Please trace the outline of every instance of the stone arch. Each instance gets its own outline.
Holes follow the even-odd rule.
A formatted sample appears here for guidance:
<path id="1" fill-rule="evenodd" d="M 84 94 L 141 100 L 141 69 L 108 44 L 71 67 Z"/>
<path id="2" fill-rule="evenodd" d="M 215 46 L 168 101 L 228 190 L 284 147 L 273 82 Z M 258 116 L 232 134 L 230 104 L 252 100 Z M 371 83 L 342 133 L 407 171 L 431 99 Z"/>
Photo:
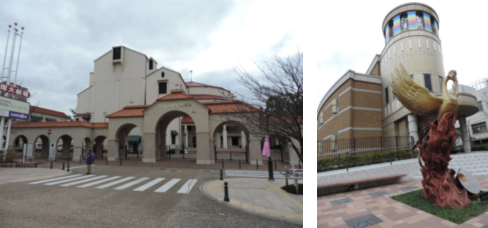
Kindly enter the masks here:
<path id="1" fill-rule="evenodd" d="M 18 135 L 18 136 L 14 138 L 13 145 L 17 152 L 18 150 L 19 152 L 19 148 L 20 148 L 20 152 L 23 148 L 25 144 L 26 145 L 28 142 L 28 140 L 26 136 L 24 135 Z"/>
<path id="2" fill-rule="evenodd" d="M 249 147 L 250 145 L 250 133 L 246 126 L 241 123 L 237 121 L 231 120 L 223 121 L 217 125 L 210 131 L 212 135 L 213 141 L 211 147 L 214 152 L 215 160 L 224 159 L 234 160 L 241 159 L 249 162 L 251 159 Z"/>
<path id="3" fill-rule="evenodd" d="M 42 135 L 38 135 L 33 141 L 34 145 L 35 157 L 40 158 L 46 158 L 46 160 L 49 156 L 49 137 L 43 134 Z"/>
<path id="4" fill-rule="evenodd" d="M 70 135 L 64 134 L 65 135 L 61 135 L 56 141 L 56 150 L 57 152 L 61 152 L 60 158 L 68 158 L 73 150 L 73 147 L 71 146 L 73 142 L 73 138 Z"/>
<path id="5" fill-rule="evenodd" d="M 95 137 L 93 141 L 93 150 L 95 158 L 103 158 L 104 143 L 107 138 L 106 136 L 101 135 L 96 137 Z"/>
<path id="6" fill-rule="evenodd" d="M 118 145 L 118 154 L 114 157 L 119 158 L 125 157 L 127 153 L 128 139 L 129 134 L 134 128 L 138 127 L 136 124 L 132 123 L 125 123 L 118 128 L 116 132 L 115 139 L 117 141 Z"/>
<path id="7" fill-rule="evenodd" d="M 178 153 L 182 153 L 184 149 L 182 146 L 183 136 L 183 131 L 181 121 L 185 117 L 193 120 L 195 129 L 192 131 L 196 131 L 196 129 L 199 129 L 193 118 L 185 112 L 177 110 L 173 110 L 165 113 L 159 118 L 155 127 L 155 135 L 156 161 L 165 158 L 168 150 L 175 151 L 181 151 Z M 171 126 L 170 135 L 167 135 L 168 129 Z M 172 134 L 176 130 L 177 135 Z M 174 121 L 178 118 L 182 118 L 176 121 Z M 194 153 L 197 153 L 196 149 Z"/>

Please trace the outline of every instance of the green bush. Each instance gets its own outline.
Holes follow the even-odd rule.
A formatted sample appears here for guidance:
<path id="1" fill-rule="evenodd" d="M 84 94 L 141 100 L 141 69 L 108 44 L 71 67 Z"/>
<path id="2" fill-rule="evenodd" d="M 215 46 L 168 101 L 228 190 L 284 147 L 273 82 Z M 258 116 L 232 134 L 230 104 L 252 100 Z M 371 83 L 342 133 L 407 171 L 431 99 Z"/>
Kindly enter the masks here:
<path id="1" fill-rule="evenodd" d="M 414 158 L 418 156 L 418 152 L 415 150 L 399 150 L 397 151 L 377 151 L 376 153 L 364 154 L 354 154 L 350 153 L 348 154 L 341 154 L 339 158 L 339 156 L 328 158 L 324 158 L 317 161 L 317 172 L 321 172 L 354 167 L 387 162 L 407 159 Z"/>

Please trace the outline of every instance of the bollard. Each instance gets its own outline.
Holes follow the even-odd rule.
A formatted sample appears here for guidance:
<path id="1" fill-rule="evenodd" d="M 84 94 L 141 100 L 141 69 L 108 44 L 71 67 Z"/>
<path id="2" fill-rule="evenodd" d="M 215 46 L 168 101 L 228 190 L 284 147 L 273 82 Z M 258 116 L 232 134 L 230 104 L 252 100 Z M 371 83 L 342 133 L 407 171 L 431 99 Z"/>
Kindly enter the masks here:
<path id="1" fill-rule="evenodd" d="M 53 167 L 53 162 L 51 160 L 51 164 L 50 169 L 54 168 Z"/>
<path id="2" fill-rule="evenodd" d="M 224 169 L 224 160 L 222 158 L 221 162 L 222 160 L 222 169 Z"/>
<path id="3" fill-rule="evenodd" d="M 66 169 L 65 168 L 65 163 L 63 162 L 62 170 Z"/>
<path id="4" fill-rule="evenodd" d="M 228 183 L 226 182 L 224 182 L 224 190 L 225 194 L 224 199 L 225 202 L 229 202 L 228 191 Z"/>
<path id="5" fill-rule="evenodd" d="M 69 162 L 67 165 L 67 172 L 69 172 Z"/>
<path id="6" fill-rule="evenodd" d="M 241 169 L 241 162 L 239 158 L 239 169 Z"/>
<path id="7" fill-rule="evenodd" d="M 258 171 L 258 159 L 256 159 L 256 168 Z"/>
<path id="8" fill-rule="evenodd" d="M 269 179 L 267 180 L 271 181 L 274 181 L 273 170 L 272 162 L 271 157 L 268 157 L 268 169 Z"/>
<path id="9" fill-rule="evenodd" d="M 220 180 L 223 180 L 223 169 L 221 169 L 220 172 Z"/>

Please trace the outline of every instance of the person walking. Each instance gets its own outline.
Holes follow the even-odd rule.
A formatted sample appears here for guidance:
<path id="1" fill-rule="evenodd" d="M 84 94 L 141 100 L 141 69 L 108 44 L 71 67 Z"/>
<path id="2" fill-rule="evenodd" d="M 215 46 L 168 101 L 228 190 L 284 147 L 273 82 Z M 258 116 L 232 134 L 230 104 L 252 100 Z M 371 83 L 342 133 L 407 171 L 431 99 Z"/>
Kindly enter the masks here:
<path id="1" fill-rule="evenodd" d="M 87 174 L 86 172 L 87 176 L 89 174 L 91 174 L 91 166 L 93 162 L 93 157 L 94 157 L 92 152 L 90 149 L 89 152 L 87 156 L 86 162 L 87 166 Z"/>

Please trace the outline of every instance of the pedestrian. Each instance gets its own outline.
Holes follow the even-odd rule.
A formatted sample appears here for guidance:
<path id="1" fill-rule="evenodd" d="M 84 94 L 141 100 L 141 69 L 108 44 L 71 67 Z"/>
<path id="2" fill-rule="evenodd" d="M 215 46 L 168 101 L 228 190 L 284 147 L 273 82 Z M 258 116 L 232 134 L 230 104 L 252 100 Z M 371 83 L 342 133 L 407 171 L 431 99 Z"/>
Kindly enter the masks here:
<path id="1" fill-rule="evenodd" d="M 89 152 L 87 156 L 86 162 L 87 166 L 87 174 L 86 172 L 87 176 L 89 174 L 91 174 L 91 166 L 93 162 L 93 157 L 94 157 L 92 152 L 90 149 Z"/>

